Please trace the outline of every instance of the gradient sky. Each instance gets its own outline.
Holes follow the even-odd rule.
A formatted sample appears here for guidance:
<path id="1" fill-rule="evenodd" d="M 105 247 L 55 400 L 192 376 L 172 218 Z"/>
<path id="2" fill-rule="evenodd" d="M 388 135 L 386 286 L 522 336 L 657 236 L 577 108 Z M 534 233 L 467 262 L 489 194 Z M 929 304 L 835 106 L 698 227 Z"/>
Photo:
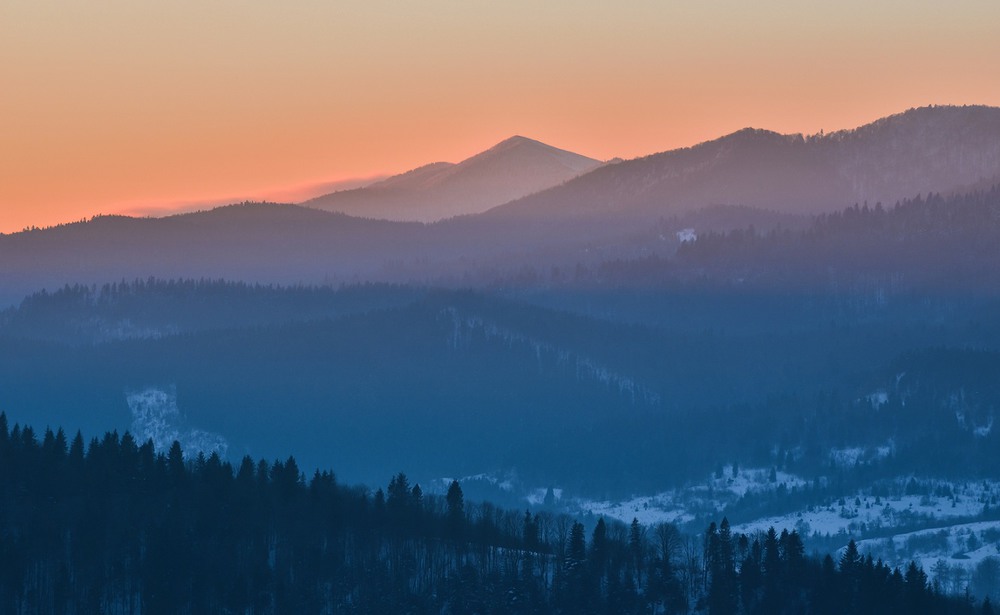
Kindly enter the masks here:
<path id="1" fill-rule="evenodd" d="M 408 169 L 435 160 L 457 161 L 517 133 L 598 158 L 631 157 L 695 143 L 747 126 L 808 133 L 856 126 L 888 114 L 927 104 L 1000 104 L 1000 1 L 975 1 L 658 1 L 654 2 L 429 0 L 417 2 L 326 0 L 269 1 L 3 0 L 0 4 L 0 233 L 78 219 L 102 212 L 151 211 L 194 203 L 293 194 L 310 184 Z"/>

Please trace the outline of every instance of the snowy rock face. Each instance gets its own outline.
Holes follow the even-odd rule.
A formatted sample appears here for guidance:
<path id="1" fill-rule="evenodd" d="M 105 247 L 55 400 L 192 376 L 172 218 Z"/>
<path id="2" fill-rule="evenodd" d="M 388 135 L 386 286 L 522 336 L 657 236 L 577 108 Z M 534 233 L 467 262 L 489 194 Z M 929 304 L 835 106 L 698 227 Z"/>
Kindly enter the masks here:
<path id="1" fill-rule="evenodd" d="M 132 415 L 131 432 L 137 441 L 142 442 L 151 439 L 157 452 L 166 452 L 175 440 L 179 441 L 187 459 L 200 453 L 208 455 L 214 452 L 225 458 L 229 445 L 222 436 L 188 426 L 177 405 L 176 396 L 174 392 L 156 388 L 147 388 L 139 391 L 134 391 L 126 393 L 126 399 Z"/>

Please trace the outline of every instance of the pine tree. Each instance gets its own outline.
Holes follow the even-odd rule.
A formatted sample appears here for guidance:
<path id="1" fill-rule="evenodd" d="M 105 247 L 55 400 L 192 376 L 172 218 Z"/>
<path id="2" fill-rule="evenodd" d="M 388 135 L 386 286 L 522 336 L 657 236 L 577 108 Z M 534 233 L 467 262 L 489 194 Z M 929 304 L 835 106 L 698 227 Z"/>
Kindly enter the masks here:
<path id="1" fill-rule="evenodd" d="M 460 485 L 457 480 L 453 480 L 450 485 L 446 495 L 447 515 L 447 520 L 449 533 L 454 540 L 460 537 L 465 523 L 464 496 Z"/>
<path id="2" fill-rule="evenodd" d="M 849 576 L 853 576 L 857 574 L 858 567 L 862 560 L 855 542 L 852 538 L 848 544 L 840 560 L 839 567 L 841 573 Z"/>
<path id="3" fill-rule="evenodd" d="M 543 506 L 546 508 L 551 508 L 555 506 L 555 496 L 553 488 L 551 486 L 547 488 L 543 501 Z"/>
<path id="4" fill-rule="evenodd" d="M 761 601 L 761 605 L 764 612 L 780 612 L 787 593 L 785 589 L 778 536 L 774 528 L 770 527 L 764 538 L 762 559 L 763 587 L 763 593 Z"/>
<path id="5" fill-rule="evenodd" d="M 411 491 L 407 477 L 404 472 L 400 472 L 392 477 L 389 483 L 387 491 L 387 506 L 390 511 L 403 511 L 407 508 L 410 501 Z"/>
<path id="6" fill-rule="evenodd" d="M 175 440 L 172 443 L 167 456 L 167 461 L 168 469 L 172 478 L 175 482 L 179 481 L 184 477 L 185 469 L 183 452 L 179 441 Z"/>
<path id="7" fill-rule="evenodd" d="M 68 455 L 70 466 L 81 471 L 84 463 L 84 440 L 81 432 L 77 431 L 71 443 Z"/>
<path id="8" fill-rule="evenodd" d="M 572 569 L 582 567 L 586 559 L 586 543 L 585 539 L 584 526 L 578 522 L 574 522 L 571 529 L 567 550 L 566 567 Z"/>
<path id="9" fill-rule="evenodd" d="M 533 517 L 528 509 L 526 509 L 522 524 L 522 533 L 524 545 L 526 549 L 531 550 L 536 549 L 539 545 L 539 522 L 537 514 Z"/>
<path id="10" fill-rule="evenodd" d="M 927 597 L 927 589 L 928 585 L 926 573 L 913 561 L 911 561 L 904 576 L 905 591 L 905 603 L 909 612 L 916 614 L 928 612 Z"/>
<path id="11" fill-rule="evenodd" d="M 709 610 L 712 615 L 729 615 L 737 612 L 737 585 L 735 571 L 733 543 L 731 529 L 728 519 L 723 517 L 717 535 L 713 535 L 714 540 L 711 549 L 710 575 L 711 584 L 709 590 Z"/>
<path id="12" fill-rule="evenodd" d="M 644 554 L 644 531 L 637 518 L 634 517 L 630 525 L 629 538 L 629 554 L 632 566 L 636 572 L 637 582 L 640 586 L 643 581 L 642 576 L 643 572 Z"/>
<path id="13" fill-rule="evenodd" d="M 761 598 L 762 586 L 762 575 L 761 571 L 762 549 L 759 541 L 755 539 L 753 543 L 747 548 L 745 556 L 741 563 L 739 575 L 740 595 L 743 607 L 746 612 L 755 612 L 757 605 Z"/>

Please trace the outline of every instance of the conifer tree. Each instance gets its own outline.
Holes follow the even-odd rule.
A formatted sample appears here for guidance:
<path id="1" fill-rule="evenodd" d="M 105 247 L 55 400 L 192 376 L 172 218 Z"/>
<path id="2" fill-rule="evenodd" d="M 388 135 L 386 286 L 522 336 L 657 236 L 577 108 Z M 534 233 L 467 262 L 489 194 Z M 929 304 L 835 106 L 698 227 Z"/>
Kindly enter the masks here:
<path id="1" fill-rule="evenodd" d="M 456 539 L 460 536 L 465 523 L 464 496 L 460 485 L 457 480 L 453 480 L 450 485 L 446 495 L 447 513 L 447 519 L 450 535 Z"/>

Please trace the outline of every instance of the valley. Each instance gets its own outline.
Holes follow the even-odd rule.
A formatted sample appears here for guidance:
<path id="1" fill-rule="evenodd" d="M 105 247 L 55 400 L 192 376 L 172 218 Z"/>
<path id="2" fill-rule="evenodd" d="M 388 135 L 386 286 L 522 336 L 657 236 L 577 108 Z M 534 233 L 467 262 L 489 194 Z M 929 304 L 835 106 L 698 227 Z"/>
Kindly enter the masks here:
<path id="1" fill-rule="evenodd" d="M 808 137 L 747 130 L 680 150 L 606 164 L 519 137 L 456 164 L 437 164 L 300 205 L 252 202 L 161 218 L 106 217 L 0 236 L 0 409 L 28 452 L 38 441 L 25 425 L 107 435 L 88 449 L 141 450 L 149 480 L 164 480 L 156 464 L 223 482 L 236 476 L 239 459 L 264 462 L 259 489 L 304 489 L 310 475 L 337 500 L 373 516 L 387 495 L 378 485 L 404 474 L 431 519 L 459 484 L 471 512 L 448 523 L 486 523 L 477 540 L 505 555 L 515 542 L 539 560 L 538 569 L 509 564 L 557 595 L 570 532 L 625 537 L 643 531 L 660 562 L 683 587 L 666 593 L 694 605 L 707 599 L 712 556 L 702 544 L 723 519 L 746 570 L 764 566 L 760 545 L 783 534 L 782 558 L 807 554 L 817 575 L 827 554 L 848 571 L 855 551 L 873 576 L 901 569 L 938 596 L 1000 596 L 1000 429 L 1000 188 L 986 178 L 1000 176 L 996 108 L 935 107 L 913 110 L 852 130 Z M 644 575 L 631 564 L 627 577 L 637 587 Z M 465 201 L 466 191 L 482 192 L 483 201 Z M 516 194 L 484 188 L 504 184 Z M 490 557 L 475 560 L 485 574 Z"/>

